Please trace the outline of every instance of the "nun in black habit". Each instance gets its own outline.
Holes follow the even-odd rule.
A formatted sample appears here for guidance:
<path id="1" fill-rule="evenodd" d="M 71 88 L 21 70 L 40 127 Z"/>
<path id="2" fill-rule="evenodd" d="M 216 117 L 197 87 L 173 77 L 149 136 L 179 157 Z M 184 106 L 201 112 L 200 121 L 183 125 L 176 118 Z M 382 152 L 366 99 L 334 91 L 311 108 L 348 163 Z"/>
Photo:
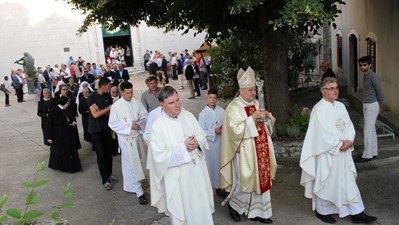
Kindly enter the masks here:
<path id="1" fill-rule="evenodd" d="M 49 168 L 66 172 L 74 173 L 82 170 L 80 159 L 78 153 L 78 147 L 76 141 L 74 137 L 74 127 L 77 127 L 76 121 L 71 120 L 66 109 L 69 106 L 71 99 L 65 96 L 61 96 L 58 100 L 56 106 L 51 109 L 49 116 L 47 120 L 46 129 L 48 142 L 51 144 L 50 151 Z"/>

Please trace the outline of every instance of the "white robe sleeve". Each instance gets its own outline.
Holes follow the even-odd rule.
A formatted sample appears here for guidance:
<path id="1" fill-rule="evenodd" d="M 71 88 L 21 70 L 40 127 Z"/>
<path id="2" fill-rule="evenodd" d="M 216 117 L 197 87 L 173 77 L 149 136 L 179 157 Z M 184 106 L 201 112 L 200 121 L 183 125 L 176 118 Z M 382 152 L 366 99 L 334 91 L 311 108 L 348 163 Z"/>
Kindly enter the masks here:
<path id="1" fill-rule="evenodd" d="M 343 144 L 343 143 L 341 140 L 338 145 L 329 150 L 328 152 L 334 155 L 338 155 L 337 154 L 340 150 L 340 149 Z"/>
<path id="2" fill-rule="evenodd" d="M 150 142 L 150 136 L 152 129 L 153 124 L 156 119 L 161 115 L 162 111 L 161 107 L 157 107 L 157 108 L 151 111 L 148 115 L 146 123 L 145 128 L 143 135 L 144 140 L 148 143 Z"/>
<path id="3" fill-rule="evenodd" d="M 136 131 L 139 132 L 137 133 L 143 134 L 145 130 L 146 125 L 148 116 L 148 113 L 146 109 L 142 103 L 140 102 L 141 105 L 140 110 L 139 119 L 138 124 L 140 125 L 141 129 Z"/>
<path id="4" fill-rule="evenodd" d="M 171 151 L 171 159 L 169 165 L 169 167 L 173 167 L 182 165 L 183 164 L 190 163 L 191 161 L 191 157 L 187 150 L 187 149 L 184 143 L 182 143 L 169 151 Z"/>
<path id="5" fill-rule="evenodd" d="M 216 135 L 213 123 L 217 122 L 213 120 L 215 120 L 215 118 L 212 118 L 211 111 L 210 113 L 209 109 L 205 108 L 204 111 L 203 109 L 199 115 L 199 123 L 204 132 L 205 132 L 207 140 L 214 142 L 216 138 Z"/>
<path id="6" fill-rule="evenodd" d="M 118 110 L 116 105 L 114 103 L 111 108 L 108 124 L 109 127 L 119 135 L 129 135 L 131 132 L 131 128 L 132 124 L 131 121 L 126 121 L 123 119 L 119 117 L 117 110 Z"/>
<path id="7" fill-rule="evenodd" d="M 252 138 L 260 136 L 257 130 L 255 120 L 254 122 L 253 117 L 250 116 L 245 120 L 246 126 L 244 134 L 244 138 Z"/>

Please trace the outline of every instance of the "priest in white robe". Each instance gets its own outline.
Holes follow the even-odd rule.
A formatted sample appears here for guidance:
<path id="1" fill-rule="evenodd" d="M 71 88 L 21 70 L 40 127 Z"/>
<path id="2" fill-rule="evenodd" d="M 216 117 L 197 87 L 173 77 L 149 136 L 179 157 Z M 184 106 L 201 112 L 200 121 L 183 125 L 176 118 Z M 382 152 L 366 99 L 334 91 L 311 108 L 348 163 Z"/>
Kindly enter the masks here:
<path id="1" fill-rule="evenodd" d="M 301 155 L 300 164 L 302 171 L 300 184 L 305 187 L 305 197 L 312 199 L 312 209 L 316 211 L 317 218 L 327 223 L 335 223 L 336 221 L 330 214 L 338 214 L 340 218 L 350 215 L 354 223 L 372 222 L 378 218 L 364 214 L 364 207 L 360 192 L 356 183 L 357 172 L 352 158 L 353 144 L 355 136 L 355 130 L 345 106 L 340 102 L 336 101 L 340 92 L 335 78 L 326 78 L 322 81 L 321 88 L 321 92 L 323 97 L 313 108 L 310 118 L 309 126 L 305 138 Z"/>
<path id="2" fill-rule="evenodd" d="M 237 75 L 237 79 L 240 87 L 239 94 L 228 106 L 224 114 L 223 128 L 221 144 L 220 179 L 220 187 L 230 192 L 229 195 L 222 204 L 228 203 L 230 214 L 234 220 L 239 221 L 241 214 L 245 214 L 250 220 L 265 223 L 272 223 L 272 213 L 270 191 L 277 167 L 271 135 L 271 128 L 275 120 L 272 114 L 263 109 L 259 109 L 259 102 L 255 99 L 257 91 L 255 81 L 255 73 L 249 66 L 247 71 L 240 69 Z M 262 121 L 267 118 L 267 123 Z"/>
<path id="3" fill-rule="evenodd" d="M 150 140 L 152 128 L 152 126 L 155 120 L 160 116 L 162 112 L 162 109 L 159 105 L 158 107 L 154 109 L 148 114 L 145 130 L 143 136 L 143 138 L 145 142 L 147 145 L 148 146 Z M 151 161 L 150 154 L 149 150 L 151 149 L 147 148 L 147 155 L 146 168 L 149 169 L 150 169 L 150 159 Z"/>
<path id="4" fill-rule="evenodd" d="M 123 97 L 112 104 L 108 125 L 113 131 L 117 133 L 119 146 L 121 151 L 123 182 L 123 191 L 135 193 L 139 199 L 140 204 L 146 204 L 147 201 L 140 181 L 145 179 L 141 158 L 146 159 L 142 138 L 142 134 L 145 128 L 146 119 L 148 114 L 145 108 L 142 104 L 140 100 L 133 97 L 133 85 L 129 82 L 124 82 L 120 84 L 120 90 Z"/>
<path id="5" fill-rule="evenodd" d="M 219 187 L 220 161 L 221 141 L 222 125 L 224 113 L 224 109 L 217 105 L 218 93 L 216 89 L 209 89 L 207 97 L 207 106 L 200 112 L 199 117 L 199 123 L 202 128 L 206 134 L 207 142 L 208 140 L 209 150 L 206 155 L 206 161 L 211 182 L 212 187 L 215 189 L 217 194 L 223 196 L 223 191 Z"/>
<path id="6" fill-rule="evenodd" d="M 210 225 L 214 224 L 212 214 L 214 210 L 213 193 L 205 161 L 205 153 L 208 149 L 208 145 L 206 139 L 205 134 L 194 116 L 186 110 L 182 109 L 178 94 L 174 88 L 170 86 L 166 86 L 160 92 L 158 96 L 163 112 L 155 121 L 152 127 L 149 145 L 149 153 L 151 158 L 150 171 L 151 205 L 157 207 L 159 213 L 164 213 L 169 216 L 172 225 Z"/>

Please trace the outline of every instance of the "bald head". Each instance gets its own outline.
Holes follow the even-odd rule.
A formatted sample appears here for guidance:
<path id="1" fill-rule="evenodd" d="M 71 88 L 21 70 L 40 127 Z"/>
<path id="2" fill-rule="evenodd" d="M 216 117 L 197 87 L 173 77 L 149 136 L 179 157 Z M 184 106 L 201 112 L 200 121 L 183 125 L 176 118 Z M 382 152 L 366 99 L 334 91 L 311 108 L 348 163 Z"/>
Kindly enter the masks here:
<path id="1" fill-rule="evenodd" d="M 323 60 L 320 65 L 321 70 L 325 73 L 329 67 L 329 62 L 327 60 Z"/>

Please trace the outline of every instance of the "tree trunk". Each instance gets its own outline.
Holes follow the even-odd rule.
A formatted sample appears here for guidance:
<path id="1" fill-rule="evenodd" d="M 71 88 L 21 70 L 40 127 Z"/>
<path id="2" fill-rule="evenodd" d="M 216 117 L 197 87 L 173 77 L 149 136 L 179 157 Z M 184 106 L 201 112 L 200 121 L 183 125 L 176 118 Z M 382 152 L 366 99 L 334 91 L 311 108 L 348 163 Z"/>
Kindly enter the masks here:
<path id="1" fill-rule="evenodd" d="M 288 73 L 287 68 L 288 64 L 288 51 L 289 47 L 288 32 L 287 28 L 281 28 L 274 31 L 271 25 L 267 24 L 269 20 L 280 17 L 278 13 L 281 8 L 284 1 L 276 0 L 265 1 L 259 8 L 260 23 L 262 28 L 262 44 L 264 51 L 264 70 L 265 72 L 264 77 L 265 81 L 267 110 L 273 113 L 273 116 L 276 117 L 277 123 L 282 124 L 289 122 L 290 118 L 290 111 L 289 109 L 290 103 L 288 87 Z"/>

